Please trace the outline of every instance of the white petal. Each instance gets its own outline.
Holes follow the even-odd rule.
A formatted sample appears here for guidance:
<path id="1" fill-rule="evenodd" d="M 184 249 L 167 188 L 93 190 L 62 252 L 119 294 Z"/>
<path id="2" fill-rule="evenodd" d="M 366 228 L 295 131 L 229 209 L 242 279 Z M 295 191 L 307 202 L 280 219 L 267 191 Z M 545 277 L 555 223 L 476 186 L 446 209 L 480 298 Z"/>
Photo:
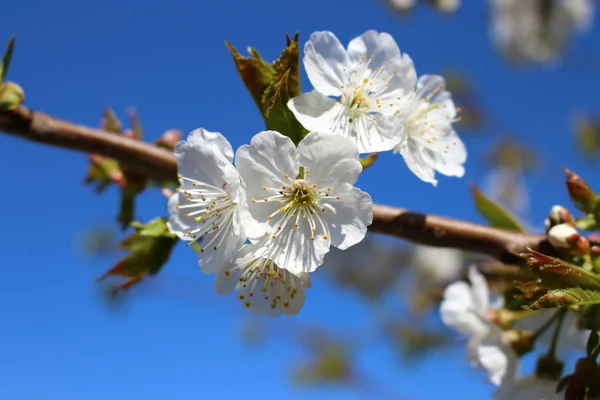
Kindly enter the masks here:
<path id="1" fill-rule="evenodd" d="M 479 315 L 483 316 L 489 307 L 489 294 L 488 285 L 486 280 L 482 274 L 480 273 L 475 265 L 470 265 L 468 272 L 468 278 L 471 283 L 472 299 L 473 297 L 474 307 L 476 311 Z"/>
<path id="2" fill-rule="evenodd" d="M 399 152 L 403 157 L 405 162 L 408 167 L 418 178 L 435 186 L 437 185 L 437 181 L 435 178 L 435 172 L 428 161 L 430 160 L 430 156 L 425 152 L 419 144 L 409 138 L 408 140 L 404 141 L 394 148 L 395 152 Z"/>
<path id="3" fill-rule="evenodd" d="M 245 185 L 249 210 L 248 219 L 245 224 L 247 228 L 246 234 L 251 239 L 256 239 L 262 237 L 265 231 L 270 231 L 274 225 L 266 218 L 281 207 L 274 201 L 264 201 L 264 197 L 268 197 L 274 192 L 270 190 L 264 191 L 264 187 L 271 189 L 279 188 L 284 184 L 291 184 L 298 174 L 300 167 L 296 147 L 290 139 L 274 131 L 263 131 L 253 137 L 250 145 L 241 146 L 236 153 L 236 164 Z"/>
<path id="4" fill-rule="evenodd" d="M 192 239 L 184 234 L 191 229 L 193 220 L 186 217 L 186 210 L 178 209 L 177 206 L 185 203 L 187 196 L 180 192 L 176 192 L 169 198 L 167 206 L 170 216 L 169 220 L 167 224 L 171 232 L 177 235 L 179 239 L 188 241 Z"/>
<path id="5" fill-rule="evenodd" d="M 306 129 L 313 131 L 338 135 L 350 140 L 356 145 L 360 153 L 387 151 L 391 149 L 405 138 L 405 127 L 397 118 L 381 115 L 374 116 L 365 114 L 357 116 L 352 115 L 347 108 L 335 100 L 326 97 L 314 92 L 308 92 L 289 101 L 288 106 Z"/>
<path id="6" fill-rule="evenodd" d="M 364 115 L 354 119 L 351 125 L 348 138 L 354 142 L 358 148 L 360 153 L 379 152 L 391 150 L 397 145 L 405 139 L 405 127 L 399 119 L 382 115 L 378 115 L 374 117 L 370 115 Z"/>
<path id="7" fill-rule="evenodd" d="M 221 187 L 226 184 L 235 184 L 239 181 L 238 174 L 232 164 L 233 152 L 230 144 L 220 133 L 207 131 L 203 129 L 197 129 L 190 133 L 186 141 L 181 141 L 176 144 L 174 151 L 178 164 L 178 171 L 179 175 L 190 178 L 216 186 Z"/>
<path id="8" fill-rule="evenodd" d="M 402 90 L 403 93 L 410 93 L 415 87 L 417 80 L 416 72 L 411 58 L 407 54 L 401 55 L 399 47 L 391 35 L 387 33 L 379 33 L 373 30 L 371 30 L 350 41 L 348 48 L 348 54 L 351 64 L 356 65 L 364 55 L 367 59 L 374 56 L 369 65 L 370 69 L 381 67 L 387 62 L 392 70 L 396 70 L 396 77 L 390 80 L 390 90 Z"/>
<path id="9" fill-rule="evenodd" d="M 498 387 L 508 375 L 509 367 L 511 363 L 516 363 L 516 358 L 512 350 L 503 344 L 501 341 L 498 333 L 487 337 L 482 340 L 477 348 L 478 359 L 481 367 L 487 370 L 490 381 Z"/>
<path id="10" fill-rule="evenodd" d="M 330 186 L 335 189 L 338 184 L 343 183 L 354 184 L 362 171 L 362 167 L 358 158 L 358 150 L 355 144 L 349 140 L 336 135 L 329 135 L 318 132 L 310 132 L 305 137 L 298 145 L 299 163 L 310 171 L 306 179 L 322 187 Z"/>
<path id="11" fill-rule="evenodd" d="M 345 136 L 343 132 L 348 125 L 347 122 L 349 116 L 346 108 L 337 101 L 315 91 L 305 93 L 288 101 L 288 106 L 300 123 L 308 130 L 340 135 Z"/>
<path id="12" fill-rule="evenodd" d="M 304 48 L 305 55 L 303 61 L 308 76 L 315 89 L 326 96 L 339 96 L 341 93 L 341 87 L 344 83 L 344 68 L 348 69 L 349 60 L 347 52 L 334 34 L 328 31 L 321 31 L 319 32 L 314 32 L 310 37 Z"/>
<path id="13" fill-rule="evenodd" d="M 245 238 L 236 235 L 231 232 L 221 232 L 222 238 L 217 239 L 216 240 L 222 239 L 216 250 L 212 247 L 212 243 L 206 247 L 205 245 L 211 237 L 206 235 L 199 244 L 204 251 L 199 253 L 199 265 L 203 273 L 208 274 L 212 274 L 223 268 L 224 265 L 228 264 L 231 258 L 243 245 L 245 241 Z"/>
<path id="14" fill-rule="evenodd" d="M 440 309 L 441 318 L 444 324 L 466 335 L 477 335 L 487 331 L 487 325 L 480 316 L 475 313 L 473 297 L 470 286 L 465 282 L 461 281 L 450 284 L 445 290 L 444 298 L 441 304 Z"/>
<path id="15" fill-rule="evenodd" d="M 331 234 L 327 225 L 323 223 L 319 214 L 314 215 L 309 212 L 295 212 L 294 217 L 290 215 L 291 211 L 287 211 L 278 218 L 273 218 L 274 224 L 283 226 L 282 230 L 273 235 L 265 236 L 266 245 L 269 249 L 273 259 L 279 267 L 283 268 L 297 275 L 315 271 L 323 262 L 325 254 L 329 251 L 331 240 Z M 287 224 L 281 224 L 281 218 L 286 218 Z M 297 228 L 294 223 L 298 224 Z"/>
<path id="16" fill-rule="evenodd" d="M 534 375 L 530 375 L 519 379 L 515 382 L 511 382 L 508 384 L 503 384 L 501 388 L 494 393 L 494 400 L 562 400 L 565 398 L 564 393 L 558 394 L 556 393 L 557 381 L 554 381 L 543 378 L 539 378 Z"/>
<path id="17" fill-rule="evenodd" d="M 367 228 L 372 222 L 372 200 L 369 194 L 364 192 L 348 183 L 345 183 L 337 186 L 329 197 L 321 197 L 319 204 L 323 206 L 324 211 L 319 214 L 329 225 L 331 240 L 331 244 L 339 249 L 344 250 L 353 245 L 363 240 L 367 232 Z"/>
<path id="18" fill-rule="evenodd" d="M 186 204 L 187 196 L 181 192 L 177 192 L 169 198 L 168 204 L 168 208 L 171 215 L 168 224 L 170 230 L 178 236 L 181 240 L 190 241 L 197 236 L 204 236 L 197 242 L 202 250 L 198 253 L 199 261 L 199 265 L 203 273 L 207 274 L 211 274 L 215 272 L 228 262 L 233 255 L 244 243 L 245 237 L 234 232 L 233 219 L 219 219 L 218 230 L 213 230 L 210 224 L 202 224 L 194 221 L 194 219 L 185 215 L 190 210 L 176 207 Z M 198 230 L 197 229 L 201 231 L 193 236 L 187 234 L 187 232 Z M 233 211 L 234 216 L 237 211 L 237 209 Z"/>

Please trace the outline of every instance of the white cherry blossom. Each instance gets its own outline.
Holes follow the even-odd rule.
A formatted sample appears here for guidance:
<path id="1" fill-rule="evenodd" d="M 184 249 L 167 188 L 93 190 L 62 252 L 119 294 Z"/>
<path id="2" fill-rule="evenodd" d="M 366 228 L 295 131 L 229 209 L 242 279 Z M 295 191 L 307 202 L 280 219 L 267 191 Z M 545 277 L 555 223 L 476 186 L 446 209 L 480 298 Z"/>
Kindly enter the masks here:
<path id="1" fill-rule="evenodd" d="M 334 34 L 328 31 L 315 32 L 310 37 L 304 48 L 304 66 L 315 91 L 306 93 L 289 101 L 288 106 L 303 126 L 308 130 L 340 135 L 354 142 L 360 153 L 384 151 L 390 150 L 403 139 L 405 127 L 401 119 L 395 118 L 400 112 L 400 103 L 403 98 L 413 91 L 416 83 L 416 73 L 409 55 L 402 54 L 391 35 L 370 30 L 350 41 L 347 51 Z"/>
<path id="2" fill-rule="evenodd" d="M 403 98 L 399 106 L 401 110 L 401 115 L 407 127 L 406 132 L 407 138 L 394 147 L 394 153 L 400 153 L 411 171 L 422 180 L 436 185 L 435 172 L 450 176 L 462 177 L 465 171 L 463 165 L 467 157 L 466 148 L 451 125 L 457 119 L 457 110 L 449 92 L 445 88 L 445 81 L 441 76 L 425 75 L 418 79 L 416 90 Z"/>
<path id="3" fill-rule="evenodd" d="M 241 146 L 236 153 L 236 163 L 246 187 L 249 210 L 246 233 L 252 242 L 267 249 L 271 258 L 279 267 L 298 275 L 303 272 L 313 272 L 322 262 L 331 245 L 341 249 L 346 249 L 362 240 L 372 220 L 372 202 L 369 195 L 353 186 L 362 170 L 355 145 L 350 141 L 338 136 L 311 132 L 300 142 L 297 148 L 289 138 L 275 131 L 264 131 L 253 137 L 250 145 Z"/>
<path id="4" fill-rule="evenodd" d="M 462 281 L 453 283 L 446 288 L 441 306 L 441 317 L 444 323 L 461 333 L 469 337 L 467 345 L 467 359 L 475 367 L 487 370 L 490 381 L 496 385 L 500 385 L 510 372 L 515 370 L 517 363 L 516 353 L 506 345 L 501 329 L 489 320 L 488 314 L 492 307 L 490 303 L 489 292 L 485 278 L 478 272 L 476 266 L 471 266 L 468 272 L 470 285 Z"/>
<path id="5" fill-rule="evenodd" d="M 491 32 L 493 39 L 503 53 L 512 61 L 520 63 L 550 63 L 558 60 L 575 32 L 586 32 L 591 28 L 595 5 L 593 0 L 557 0 L 553 1 L 537 0 L 491 0 Z"/>
<path id="6" fill-rule="evenodd" d="M 246 239 L 242 223 L 242 215 L 247 212 L 246 198 L 238 172 L 233 165 L 233 151 L 230 144 L 220 133 L 198 129 L 190 133 L 186 141 L 181 141 L 176 144 L 174 151 L 177 161 L 180 186 L 175 194 L 171 196 L 168 202 L 168 209 L 171 215 L 168 224 L 171 231 L 189 244 L 199 242 L 199 262 L 202 272 L 209 274 L 214 273 L 230 260 L 236 251 L 240 249 Z"/>
<path id="7" fill-rule="evenodd" d="M 277 316 L 283 314 L 290 316 L 297 314 L 303 306 L 305 299 L 305 290 L 311 287 L 310 276 L 306 273 L 301 273 L 297 276 L 286 270 L 278 267 L 276 263 L 265 254 L 264 250 L 254 245 L 245 245 L 233 258 L 230 264 L 218 272 L 215 279 L 215 289 L 217 293 L 224 295 L 236 290 L 241 304 L 255 315 L 265 314 L 269 316 Z"/>
<path id="8" fill-rule="evenodd" d="M 556 388 L 558 382 L 543 378 L 532 375 L 515 380 L 510 380 L 503 384 L 494 394 L 494 400 L 560 400 L 564 399 L 564 394 L 556 394 Z"/>

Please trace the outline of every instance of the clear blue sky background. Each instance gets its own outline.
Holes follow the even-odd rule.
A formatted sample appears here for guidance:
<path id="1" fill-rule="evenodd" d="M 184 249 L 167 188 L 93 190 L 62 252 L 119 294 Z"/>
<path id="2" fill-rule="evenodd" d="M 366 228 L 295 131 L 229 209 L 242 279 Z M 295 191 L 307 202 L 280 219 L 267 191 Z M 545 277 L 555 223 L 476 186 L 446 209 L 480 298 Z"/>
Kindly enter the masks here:
<path id="1" fill-rule="evenodd" d="M 136 105 L 149 138 L 154 139 L 168 128 L 180 128 L 185 132 L 200 127 L 223 132 L 236 148 L 262 129 L 262 121 L 239 79 L 223 41 L 227 39 L 241 50 L 252 44 L 268 59 L 275 58 L 285 42 L 285 33 L 301 32 L 301 43 L 315 30 L 332 30 L 345 43 L 369 28 L 391 33 L 415 62 L 418 73 L 439 73 L 453 67 L 469 73 L 486 108 L 545 156 L 543 170 L 529 179 L 534 210 L 532 223 L 538 226 L 553 203 L 568 203 L 559 166 L 571 167 L 600 189 L 596 165 L 578 159 L 571 133 L 571 113 L 576 110 L 599 111 L 600 68 L 589 63 L 598 58 L 599 26 L 587 38 L 576 41 L 567 56 L 574 58 L 558 69 L 539 68 L 516 70 L 508 66 L 493 48 L 489 38 L 485 2 L 469 1 L 457 14 L 445 18 L 422 6 L 412 17 L 400 19 L 375 0 L 322 1 L 155 1 L 104 0 L 100 2 L 19 0 L 0 5 L 0 41 L 17 32 L 17 46 L 9 78 L 24 86 L 28 106 L 86 125 L 98 126 L 102 108 L 110 105 L 123 117 L 127 107 Z M 232 297 L 220 297 L 212 292 L 212 278 L 199 274 L 193 252 L 178 248 L 163 275 L 139 291 L 122 309 L 107 308 L 100 289 L 92 280 L 110 266 L 110 260 L 88 261 L 78 250 L 78 237 L 91 225 L 112 222 L 116 213 L 117 198 L 114 189 L 100 197 L 80 185 L 88 164 L 85 156 L 0 135 L 0 175 L 3 186 L 0 202 L 3 212 L 0 248 L 0 399 L 161 399 L 320 398 L 326 394 L 334 399 L 395 398 L 390 391 L 408 399 L 464 398 L 459 393 L 470 392 L 469 398 L 489 398 L 492 388 L 463 362 L 464 348 L 447 351 L 416 366 L 404 367 L 384 343 L 377 341 L 358 356 L 360 368 L 386 389 L 381 392 L 297 388 L 288 379 L 291 366 L 303 360 L 304 353 L 289 336 L 289 321 L 280 320 L 270 326 L 266 345 L 245 345 L 238 334 L 245 313 Z M 481 182 L 484 173 L 482 156 L 494 141 L 493 130 L 466 138 L 469 155 L 465 179 L 442 179 L 436 189 L 415 179 L 398 158 L 386 153 L 359 182 L 378 202 L 477 221 L 468 190 L 468 181 Z M 374 320 L 355 295 L 332 286 L 326 279 L 315 279 L 304 308 L 292 323 L 319 324 L 341 332 L 351 332 Z M 146 220 L 164 212 L 165 200 L 158 192 L 148 192 L 140 202 L 138 219 Z M 304 75 L 304 90 L 311 89 Z"/>

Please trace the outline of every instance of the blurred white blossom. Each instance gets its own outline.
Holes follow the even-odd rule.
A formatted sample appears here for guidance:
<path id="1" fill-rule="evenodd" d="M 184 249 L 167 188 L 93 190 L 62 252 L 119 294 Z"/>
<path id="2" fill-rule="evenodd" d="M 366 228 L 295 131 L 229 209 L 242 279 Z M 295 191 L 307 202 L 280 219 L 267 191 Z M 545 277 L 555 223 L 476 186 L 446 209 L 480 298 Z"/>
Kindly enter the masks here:
<path id="1" fill-rule="evenodd" d="M 462 254 L 459 250 L 427 246 L 416 246 L 413 257 L 412 266 L 420 289 L 427 288 L 434 288 L 458 280 L 464 269 L 464 263 Z"/>
<path id="2" fill-rule="evenodd" d="M 463 281 L 455 282 L 446 288 L 441 306 L 441 318 L 446 325 L 469 337 L 467 344 L 467 358 L 471 365 L 487 371 L 490 381 L 497 386 L 503 383 L 504 379 L 517 369 L 517 361 L 516 354 L 507 344 L 502 330 L 489 319 L 489 314 L 495 309 L 501 307 L 501 301 L 494 305 L 490 303 L 489 291 L 486 279 L 479 272 L 475 266 L 470 266 L 468 274 L 470 285 Z"/>
<path id="3" fill-rule="evenodd" d="M 557 60 L 565 48 L 574 31 L 583 32 L 590 28 L 594 9 L 593 0 L 558 0 L 554 1 L 534 0 L 491 0 L 492 33 L 493 39 L 507 57 L 516 62 L 531 63 L 544 63 Z"/>
<path id="4" fill-rule="evenodd" d="M 507 380 L 494 394 L 494 400 L 560 400 L 564 398 L 564 394 L 557 394 L 556 391 L 557 382 L 551 380 L 530 375 L 516 380 Z"/>

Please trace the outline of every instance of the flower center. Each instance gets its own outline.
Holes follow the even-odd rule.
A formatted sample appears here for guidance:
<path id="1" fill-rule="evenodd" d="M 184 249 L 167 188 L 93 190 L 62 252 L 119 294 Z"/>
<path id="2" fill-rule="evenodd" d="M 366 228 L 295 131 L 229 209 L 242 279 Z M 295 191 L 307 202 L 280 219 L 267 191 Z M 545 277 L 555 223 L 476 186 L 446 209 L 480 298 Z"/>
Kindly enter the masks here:
<path id="1" fill-rule="evenodd" d="M 397 109 L 396 101 L 382 103 L 381 98 L 390 87 L 389 81 L 396 75 L 397 70 L 391 70 L 387 61 L 384 61 L 382 65 L 373 69 L 369 68 L 369 66 L 375 57 L 371 56 L 367 61 L 364 55 L 355 67 L 349 72 L 345 69 L 342 71 L 346 73 L 346 84 L 341 86 L 343 90 L 342 94 L 339 100 L 343 105 L 347 107 L 350 115 L 349 122 L 353 122 L 354 119 L 365 115 L 382 113 L 383 109 L 391 107 Z"/>
<path id="2" fill-rule="evenodd" d="M 316 193 L 316 185 L 312 187 L 303 179 L 297 179 L 294 183 L 288 190 L 287 195 L 292 198 L 292 202 L 297 206 L 303 206 L 309 204 L 315 204 L 317 200 L 318 193 Z"/>
<path id="3" fill-rule="evenodd" d="M 319 187 L 314 183 L 310 183 L 307 177 L 309 173 L 308 169 L 301 168 L 300 173 L 296 179 L 292 179 L 288 174 L 284 175 L 282 184 L 279 188 L 262 187 L 266 196 L 262 199 L 251 198 L 251 203 L 266 204 L 275 202 L 280 206 L 266 217 L 273 221 L 272 230 L 265 232 L 266 239 L 278 239 L 281 233 L 289 232 L 290 229 L 304 228 L 308 224 L 310 240 L 315 240 L 316 235 L 328 240 L 327 230 L 319 214 L 325 213 L 328 206 L 324 204 L 319 204 L 320 199 L 327 198 L 340 200 L 340 196 L 332 195 L 332 187 Z M 288 242 L 289 246 L 294 244 Z"/>

